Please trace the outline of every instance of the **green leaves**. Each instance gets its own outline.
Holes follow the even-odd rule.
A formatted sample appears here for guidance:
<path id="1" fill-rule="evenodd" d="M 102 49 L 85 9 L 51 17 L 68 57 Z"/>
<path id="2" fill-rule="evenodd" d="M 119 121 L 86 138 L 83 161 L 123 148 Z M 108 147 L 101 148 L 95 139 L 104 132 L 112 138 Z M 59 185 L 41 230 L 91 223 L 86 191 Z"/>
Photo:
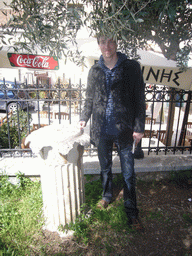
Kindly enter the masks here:
<path id="1" fill-rule="evenodd" d="M 31 120 L 31 113 L 28 117 L 28 114 L 22 110 L 18 112 L 18 115 L 12 115 L 9 121 L 9 128 L 7 123 L 4 123 L 0 128 L 0 144 L 2 148 L 9 148 L 8 129 L 9 129 L 10 143 L 11 148 L 14 148 L 19 145 L 19 142 L 18 133 L 20 133 L 21 138 L 25 137 L 28 131 L 28 124 L 30 124 Z"/>
<path id="2" fill-rule="evenodd" d="M 145 49 L 150 43 L 150 48 L 155 50 L 154 44 L 159 46 L 164 56 L 168 59 L 177 60 L 179 66 L 183 68 L 187 66 L 188 58 L 189 54 L 192 50 L 191 44 L 192 36 L 191 32 L 192 28 L 191 26 L 192 22 L 192 9 L 191 7 L 192 1 L 179 0 L 160 0 L 152 1 L 154 0 L 121 1 L 111 0 L 102 5 L 91 1 L 93 9 L 88 18 L 91 24 L 92 34 L 100 33 L 108 36 L 112 36 L 120 39 L 120 48 L 124 50 L 129 57 L 135 58 L 137 55 L 137 49 L 141 48 Z M 188 45 L 188 49 L 182 47 L 183 44 Z"/>
<path id="3" fill-rule="evenodd" d="M 25 50 L 30 52 L 37 53 L 37 49 L 39 49 L 44 53 L 48 54 L 52 56 L 56 56 L 60 58 L 62 55 L 67 56 L 66 48 L 72 47 L 68 42 L 72 42 L 73 45 L 76 45 L 76 34 L 83 24 L 82 20 L 83 10 L 80 5 L 75 5 L 71 4 L 70 6 L 65 2 L 61 0 L 53 1 L 49 0 L 45 1 L 39 0 L 30 0 L 26 1 L 22 0 L 12 0 L 10 6 L 13 10 L 12 15 L 7 24 L 4 24 L 3 29 L 3 35 L 13 34 L 17 33 L 17 36 L 13 43 L 16 47 L 16 50 L 19 51 Z M 5 45 L 7 43 L 0 37 L 0 42 Z M 71 49 L 73 51 L 77 49 Z"/>
<path id="4" fill-rule="evenodd" d="M 62 0 L 53 1 L 49 0 L 45 1 L 41 0 L 12 0 L 10 6 L 13 11 L 11 17 L 8 12 L 3 11 L 6 16 L 11 18 L 3 27 L 3 32 L 0 38 L 0 44 L 6 45 L 8 35 L 13 37 L 8 43 L 14 44 L 17 51 L 24 50 L 35 53 L 35 50 L 39 49 L 44 53 L 61 58 L 69 58 L 80 66 L 83 60 L 77 48 L 77 42 L 76 37 L 79 30 L 84 26 L 88 27 L 92 36 L 99 34 L 119 39 L 121 47 L 129 57 L 136 57 L 137 48 L 147 48 L 150 42 L 151 50 L 154 44 L 159 46 L 164 56 L 168 59 L 177 60 L 179 66 L 184 67 L 187 65 L 187 58 L 192 50 L 191 44 L 192 36 L 191 30 L 192 16 L 191 0 L 115 0 L 101 1 L 83 0 L 81 5 L 78 1 L 73 1 L 69 3 Z M 188 45 L 188 50 L 184 52 L 183 44 Z M 13 40 L 15 33 L 17 33 L 17 38 Z"/>

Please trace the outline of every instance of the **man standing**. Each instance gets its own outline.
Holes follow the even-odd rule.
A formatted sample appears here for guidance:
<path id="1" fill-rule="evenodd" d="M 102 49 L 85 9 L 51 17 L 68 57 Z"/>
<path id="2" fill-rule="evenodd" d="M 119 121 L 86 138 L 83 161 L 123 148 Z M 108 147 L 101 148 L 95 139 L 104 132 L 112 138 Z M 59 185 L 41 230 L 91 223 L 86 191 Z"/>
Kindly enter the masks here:
<path id="1" fill-rule="evenodd" d="M 134 140 L 137 145 L 143 136 L 145 121 L 145 107 L 144 84 L 142 75 L 139 63 L 134 60 L 127 59 L 126 55 L 117 51 L 117 43 L 111 38 L 102 36 L 98 38 L 98 44 L 102 54 L 97 64 L 93 65 L 89 72 L 85 103 L 80 120 L 80 129 L 84 128 L 92 114 L 91 141 L 98 149 L 98 154 L 101 170 L 101 176 L 103 188 L 103 193 L 102 200 L 97 204 L 100 209 L 107 208 L 112 199 L 112 150 L 114 142 L 117 146 L 121 164 L 121 169 L 124 180 L 124 204 L 128 219 L 128 223 L 134 225 L 139 229 L 138 212 L 136 200 L 135 184 L 134 155 L 132 152 L 132 147 Z"/>

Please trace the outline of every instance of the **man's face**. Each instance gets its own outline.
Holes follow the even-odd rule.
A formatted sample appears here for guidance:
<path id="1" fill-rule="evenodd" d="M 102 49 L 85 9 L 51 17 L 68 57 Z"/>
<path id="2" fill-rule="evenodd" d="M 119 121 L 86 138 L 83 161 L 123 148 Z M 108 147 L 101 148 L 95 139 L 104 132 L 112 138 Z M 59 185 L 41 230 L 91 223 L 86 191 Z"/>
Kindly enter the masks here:
<path id="1" fill-rule="evenodd" d="M 109 38 L 101 37 L 99 40 L 99 46 L 102 54 L 104 58 L 105 60 L 105 58 L 109 58 L 113 57 L 116 53 L 117 49 L 117 44 L 114 40 Z"/>

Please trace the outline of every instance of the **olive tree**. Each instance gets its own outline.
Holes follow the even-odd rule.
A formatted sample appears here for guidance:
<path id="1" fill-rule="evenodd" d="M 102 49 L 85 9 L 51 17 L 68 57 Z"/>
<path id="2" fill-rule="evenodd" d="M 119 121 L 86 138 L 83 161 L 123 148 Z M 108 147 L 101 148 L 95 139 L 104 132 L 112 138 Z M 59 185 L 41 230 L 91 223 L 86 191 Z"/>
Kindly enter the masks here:
<path id="1" fill-rule="evenodd" d="M 54 1 L 50 0 L 12 0 L 9 5 L 5 3 L 6 9 L 2 10 L 3 14 L 7 17 L 7 22 L 1 25 L 0 42 L 0 46 L 7 44 L 14 46 L 16 51 L 23 49 L 29 52 L 33 52 L 38 49 L 43 52 L 59 57 L 63 55 L 68 57 L 78 64 L 82 61 L 79 57 L 79 52 L 77 46 L 76 37 L 77 33 L 83 24 L 83 10 L 81 6 L 73 2 L 69 4 L 69 1 L 58 0 Z"/>
<path id="2" fill-rule="evenodd" d="M 105 35 L 110 35 L 120 40 L 121 49 L 122 47 L 130 57 L 130 55 L 135 57 L 138 48 L 149 48 L 154 51 L 153 45 L 158 45 L 160 48 L 164 56 L 168 59 L 177 60 L 179 67 L 186 67 L 192 47 L 191 43 L 192 37 L 192 0 L 117 0 L 95 1 L 89 0 L 92 5 L 92 11 L 89 15 L 89 19 L 91 31 Z"/>
<path id="3" fill-rule="evenodd" d="M 167 59 L 176 60 L 181 67 L 186 67 L 189 56 L 192 49 L 191 43 L 192 37 L 192 0 L 94 0 L 69 1 L 57 0 L 53 1 L 49 0 L 12 0 L 9 6 L 12 11 L 11 15 L 7 23 L 2 26 L 2 30 L 0 34 L 0 43 L 5 45 L 8 34 L 9 40 L 16 48 L 23 48 L 29 51 L 34 48 L 38 48 L 42 51 L 49 52 L 50 55 L 55 55 L 59 57 L 63 54 L 79 64 L 82 63 L 79 54 L 78 49 L 72 51 L 71 46 L 75 47 L 77 45 L 76 38 L 77 33 L 82 26 L 87 26 L 90 30 L 90 35 L 94 35 L 101 34 L 119 39 L 120 47 L 131 57 L 136 57 L 138 48 L 143 49 L 149 47 L 153 50 L 153 44 L 158 45 L 164 55 Z M 13 36 L 16 32 L 20 36 L 16 38 Z M 3 15 L 9 15 L 5 11 Z"/>

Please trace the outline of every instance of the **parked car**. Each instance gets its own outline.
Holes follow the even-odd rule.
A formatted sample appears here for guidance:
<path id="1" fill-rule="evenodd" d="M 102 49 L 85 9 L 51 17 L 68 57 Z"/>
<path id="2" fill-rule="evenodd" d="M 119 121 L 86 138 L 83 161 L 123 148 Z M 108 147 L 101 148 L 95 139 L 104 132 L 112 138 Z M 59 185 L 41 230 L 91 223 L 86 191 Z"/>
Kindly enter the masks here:
<path id="1" fill-rule="evenodd" d="M 27 98 L 27 95 L 25 91 L 24 91 L 21 83 L 17 83 L 9 81 L 6 81 L 0 80 L 0 110 L 6 110 L 7 107 L 9 113 L 11 110 L 13 113 L 20 109 L 25 109 L 28 107 L 26 106 L 33 107 L 34 107 L 32 103 L 22 100 Z"/>

